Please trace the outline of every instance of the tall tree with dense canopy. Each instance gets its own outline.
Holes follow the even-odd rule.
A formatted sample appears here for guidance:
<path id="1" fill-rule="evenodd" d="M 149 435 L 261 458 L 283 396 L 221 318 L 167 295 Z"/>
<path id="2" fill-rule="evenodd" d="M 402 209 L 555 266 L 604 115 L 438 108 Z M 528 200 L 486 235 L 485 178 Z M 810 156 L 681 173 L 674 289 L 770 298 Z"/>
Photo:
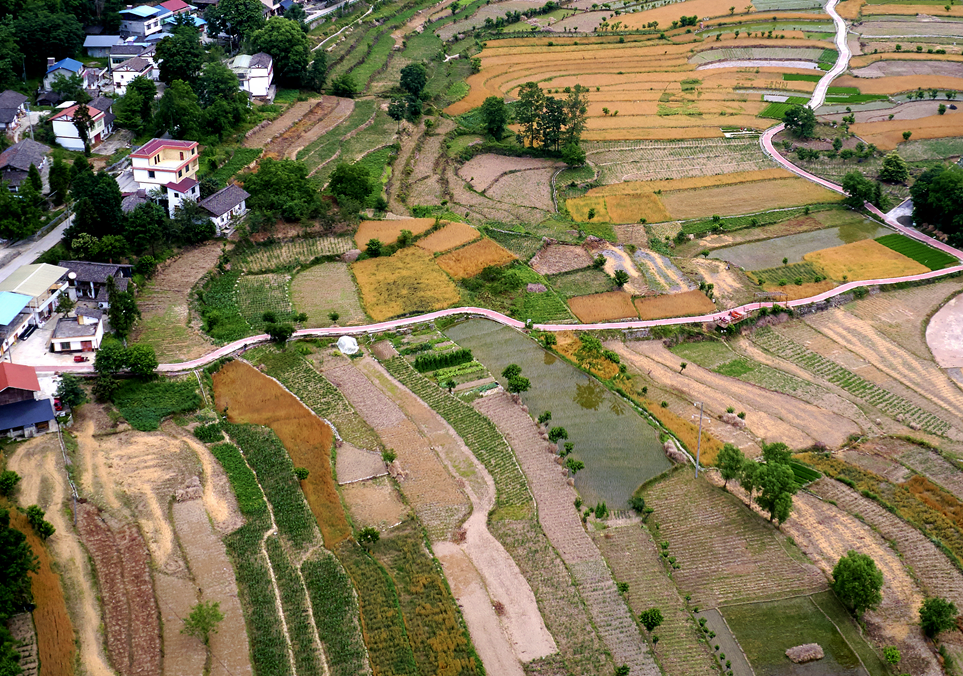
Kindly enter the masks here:
<path id="1" fill-rule="evenodd" d="M 816 123 L 816 118 L 814 112 L 808 106 L 800 105 L 793 105 L 784 114 L 783 121 L 786 128 L 802 138 L 810 138 L 814 135 Z"/>
<path id="2" fill-rule="evenodd" d="M 83 145 L 83 151 L 85 155 L 90 156 L 90 132 L 93 122 L 88 106 L 84 104 L 80 104 L 76 109 L 72 117 L 72 122 L 78 133 L 78 135 Z"/>
<path id="3" fill-rule="evenodd" d="M 564 104 L 561 100 L 551 97 L 546 97 L 544 104 L 544 108 L 538 123 L 538 133 L 545 148 L 558 151 L 563 138 L 563 132 L 566 122 L 566 116 Z"/>
<path id="4" fill-rule="evenodd" d="M 324 208 L 319 192 L 308 178 L 308 169 L 303 163 L 292 160 L 276 160 L 267 157 L 260 163 L 257 171 L 245 178 L 244 189 L 252 195 L 247 203 L 249 208 L 274 217 L 292 221 L 316 217 L 321 214 Z"/>
<path id="5" fill-rule="evenodd" d="M 934 639 L 939 633 L 953 629 L 956 625 L 956 620 L 958 612 L 954 603 L 942 598 L 935 597 L 925 599 L 919 611 L 921 627 L 925 635 Z"/>
<path id="6" fill-rule="evenodd" d="M 108 313 L 110 324 L 115 333 L 125 339 L 129 334 L 137 320 L 142 316 L 131 291 L 119 291 L 112 276 L 107 278 L 107 287 L 109 304 Z"/>
<path id="7" fill-rule="evenodd" d="M 866 555 L 850 550 L 844 557 L 840 558 L 833 570 L 833 577 L 832 588 L 839 598 L 852 609 L 857 617 L 867 610 L 877 607 L 882 600 L 881 591 L 883 584 L 883 576 L 873 559 Z"/>
<path id="8" fill-rule="evenodd" d="M 66 200 L 70 184 L 70 169 L 59 153 L 55 153 L 53 162 L 50 169 L 48 179 L 50 186 L 51 197 L 55 205 L 61 205 Z"/>
<path id="9" fill-rule="evenodd" d="M 509 119 L 509 113 L 504 101 L 501 97 L 493 96 L 486 98 L 482 105 L 481 110 L 487 132 L 497 140 L 501 139 Z"/>
<path id="10" fill-rule="evenodd" d="M 588 108 L 587 88 L 576 84 L 565 100 L 566 127 L 562 141 L 564 145 L 579 145 L 586 125 Z"/>
<path id="11" fill-rule="evenodd" d="M 727 488 L 729 480 L 738 479 L 742 473 L 745 460 L 744 455 L 740 449 L 731 443 L 726 443 L 723 448 L 718 454 L 715 465 L 720 471 L 721 475 L 724 480 L 724 488 Z"/>
<path id="12" fill-rule="evenodd" d="M 311 53 L 311 42 L 297 22 L 281 17 L 271 17 L 262 28 L 253 34 L 251 40 L 255 50 L 269 54 L 273 58 L 275 71 L 281 81 L 296 87 L 301 85 L 306 79 Z"/>
<path id="13" fill-rule="evenodd" d="M 160 41 L 156 47 L 156 55 L 160 65 L 160 80 L 169 85 L 178 80 L 188 83 L 194 83 L 198 80 L 204 61 L 204 51 L 200 41 L 200 34 L 198 30 L 192 27 L 185 26 L 176 29 L 172 35 Z"/>
<path id="14" fill-rule="evenodd" d="M 855 209 L 862 209 L 866 201 L 875 204 L 878 200 L 878 193 L 876 188 L 876 184 L 865 177 L 859 170 L 854 170 L 847 173 L 844 177 L 842 183 L 842 188 L 848 194 L 844 201 L 849 206 Z"/>
<path id="15" fill-rule="evenodd" d="M 180 80 L 175 80 L 165 91 L 158 103 L 155 123 L 159 131 L 169 133 L 174 139 L 197 138 L 202 120 L 202 112 L 198 102 L 198 97 L 188 83 Z"/>
<path id="16" fill-rule="evenodd" d="M 22 83 L 17 75 L 22 73 L 24 60 L 20 47 L 14 34 L 12 26 L 8 24 L 0 23 L 0 90 L 13 89 Z"/>
<path id="17" fill-rule="evenodd" d="M 954 164 L 949 166 L 940 164 L 926 170 L 914 183 L 909 190 L 913 201 L 913 218 L 916 223 L 933 225 L 951 236 L 950 241 L 956 245 L 963 243 L 963 169 Z"/>
<path id="18" fill-rule="evenodd" d="M 427 68 L 421 63 L 411 63 L 403 68 L 400 73 L 400 87 L 414 97 L 420 98 L 428 80 Z"/>
<path id="19" fill-rule="evenodd" d="M 545 96 L 538 84 L 534 82 L 527 82 L 520 87 L 518 101 L 515 105 L 515 119 L 522 127 L 522 136 L 528 139 L 529 146 L 533 148 L 538 138 L 538 126 L 545 104 Z"/>
<path id="20" fill-rule="evenodd" d="M 305 78 L 305 86 L 317 92 L 321 92 L 326 83 L 328 67 L 327 66 L 327 54 L 322 50 L 317 52 L 308 69 Z"/>
<path id="21" fill-rule="evenodd" d="M 62 74 L 58 74 L 51 84 L 52 91 L 58 93 L 64 101 L 74 101 L 78 103 L 86 103 L 90 101 L 92 97 L 86 91 L 83 78 L 78 74 L 72 74 L 66 77 Z"/>
<path id="22" fill-rule="evenodd" d="M 13 22 L 13 31 L 21 51 L 25 57 L 28 72 L 41 75 L 45 69 L 48 57 L 53 57 L 58 60 L 75 56 L 84 42 L 85 34 L 81 22 L 70 14 L 28 10 Z M 14 63 L 14 70 L 22 69 L 22 64 Z"/>
<path id="23" fill-rule="evenodd" d="M 884 156 L 879 176 L 879 180 L 894 183 L 903 183 L 907 181 L 909 177 L 908 167 L 904 159 L 894 151 Z"/>
<path id="24" fill-rule="evenodd" d="M 342 200 L 346 198 L 362 206 L 375 189 L 367 168 L 357 164 L 351 165 L 341 162 L 331 175 L 327 189 Z"/>
<path id="25" fill-rule="evenodd" d="M 215 35 L 222 33 L 230 37 L 232 48 L 236 47 L 242 40 L 249 38 L 258 30 L 264 26 L 263 6 L 259 0 L 222 0 L 215 5 L 210 6 L 205 12 L 204 17 L 208 23 L 211 34 Z"/>

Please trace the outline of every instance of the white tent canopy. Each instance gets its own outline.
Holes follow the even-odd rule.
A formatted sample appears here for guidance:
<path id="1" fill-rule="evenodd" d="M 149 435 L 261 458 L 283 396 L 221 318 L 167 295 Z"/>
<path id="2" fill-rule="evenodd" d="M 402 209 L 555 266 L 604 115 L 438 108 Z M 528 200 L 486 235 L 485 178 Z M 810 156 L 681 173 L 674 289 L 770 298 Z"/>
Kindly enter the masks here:
<path id="1" fill-rule="evenodd" d="M 355 354 L 360 350 L 356 339 L 350 336 L 342 336 L 337 343 L 337 347 L 343 354 L 348 355 Z"/>

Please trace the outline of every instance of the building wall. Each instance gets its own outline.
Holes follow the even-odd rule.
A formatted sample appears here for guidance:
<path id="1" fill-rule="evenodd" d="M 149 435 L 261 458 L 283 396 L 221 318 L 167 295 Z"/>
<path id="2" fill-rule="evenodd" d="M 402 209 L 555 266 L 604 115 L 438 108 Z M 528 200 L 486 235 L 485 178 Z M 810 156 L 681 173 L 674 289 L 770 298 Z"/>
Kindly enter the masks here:
<path id="1" fill-rule="evenodd" d="M 8 388 L 0 392 L 0 405 L 4 405 L 21 401 L 32 400 L 35 398 L 35 392 L 28 390 L 13 388 Z"/>

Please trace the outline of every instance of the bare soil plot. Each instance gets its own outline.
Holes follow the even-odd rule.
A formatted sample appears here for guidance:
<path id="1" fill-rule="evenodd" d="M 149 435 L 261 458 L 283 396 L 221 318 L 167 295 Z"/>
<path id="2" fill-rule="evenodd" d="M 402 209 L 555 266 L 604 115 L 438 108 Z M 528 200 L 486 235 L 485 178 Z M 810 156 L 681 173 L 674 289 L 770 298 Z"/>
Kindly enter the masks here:
<path id="1" fill-rule="evenodd" d="M 681 293 L 634 299 L 634 303 L 640 318 L 644 320 L 670 317 L 711 314 L 716 311 L 716 306 L 703 292 L 697 290 Z"/>
<path id="2" fill-rule="evenodd" d="M 160 362 L 188 361 L 203 355 L 211 349 L 211 343 L 194 325 L 196 320 L 190 315 L 189 298 L 192 287 L 216 264 L 223 245 L 212 242 L 184 252 L 164 264 L 138 295 L 137 302 L 142 315 L 131 335 L 132 340 L 148 344 L 153 347 Z"/>
<path id="3" fill-rule="evenodd" d="M 383 532 L 400 524 L 409 513 L 409 509 L 391 483 L 384 479 L 373 480 L 354 483 L 341 488 L 341 495 L 352 518 L 359 528 L 374 527 Z"/>
<path id="4" fill-rule="evenodd" d="M 667 257 L 644 248 L 639 248 L 634 256 L 640 269 L 645 276 L 648 285 L 652 290 L 673 293 L 685 292 L 695 289 L 696 285 Z"/>
<path id="5" fill-rule="evenodd" d="M 619 596 L 610 573 L 598 549 L 585 532 L 573 504 L 576 493 L 567 481 L 567 472 L 555 463 L 547 441 L 542 439 L 534 422 L 521 407 L 513 403 L 507 394 L 501 393 L 475 400 L 474 406 L 493 421 L 512 447 L 527 478 L 539 510 L 539 520 L 549 540 L 570 569 L 589 612 L 594 619 L 600 636 L 611 653 L 616 664 L 629 664 L 632 674 L 658 674 L 658 669 L 623 599 Z"/>
<path id="6" fill-rule="evenodd" d="M 344 485 L 388 474 L 384 461 L 379 453 L 358 448 L 348 443 L 343 443 L 336 448 L 336 473 L 339 485 Z"/>
<path id="7" fill-rule="evenodd" d="M 116 673 L 111 667 L 107 659 L 100 628 L 103 620 L 99 594 L 90 562 L 90 558 L 65 510 L 70 489 L 66 481 L 66 473 L 57 439 L 52 435 L 45 435 L 23 443 L 7 460 L 7 469 L 17 472 L 22 478 L 18 488 L 18 500 L 23 505 L 37 504 L 46 511 L 45 519 L 55 526 L 56 532 L 47 541 L 63 581 L 63 588 L 71 590 L 66 605 L 79 642 L 79 659 L 89 673 L 96 676 L 111 676 Z"/>
<path id="8" fill-rule="evenodd" d="M 660 341 L 635 341 L 622 346 L 613 343 L 612 348 L 648 377 L 693 401 L 704 401 L 708 415 L 720 418 L 730 406 L 746 412 L 745 425 L 756 437 L 771 443 L 780 441 L 794 448 L 806 448 L 818 440 L 834 448 L 844 443 L 849 434 L 858 433 L 859 427 L 846 418 L 793 397 L 728 377 L 690 363 L 683 373 L 679 373 L 680 358 L 668 351 Z M 728 427 L 723 422 L 714 423 L 715 429 Z"/>
<path id="9" fill-rule="evenodd" d="M 457 172 L 458 176 L 470 183 L 473 188 L 480 192 L 485 192 L 502 177 L 513 172 L 541 169 L 548 169 L 562 166 L 558 161 L 540 158 L 510 157 L 488 154 L 482 154 L 474 157 L 459 168 Z"/>
<path id="10" fill-rule="evenodd" d="M 963 366 L 963 297 L 958 296 L 948 301 L 946 305 L 933 315 L 926 327 L 926 342 L 937 364 L 942 368 L 951 368 Z"/>
<path id="11" fill-rule="evenodd" d="M 922 75 L 945 76 L 963 78 L 963 62 L 908 60 L 891 60 L 887 59 L 874 62 L 860 68 L 855 68 L 850 71 L 853 76 L 861 78 L 880 78 L 894 76 L 913 76 Z"/>
<path id="12" fill-rule="evenodd" d="M 729 267 L 722 261 L 707 259 L 690 259 L 682 264 L 696 280 L 700 277 L 708 284 L 712 284 L 714 288 L 714 299 L 723 309 L 736 307 L 749 302 L 755 298 L 755 290 L 749 278 L 740 270 Z"/>
<path id="13" fill-rule="evenodd" d="M 427 253 L 416 247 L 408 247 L 389 257 L 379 257 L 353 263 L 352 269 L 360 289 L 366 310 L 373 320 L 382 321 L 391 317 L 412 312 L 442 309 L 460 301 L 460 294 L 452 281 Z M 469 246 L 441 257 L 439 261 L 454 254 L 469 255 L 461 253 L 477 245 Z"/>
<path id="14" fill-rule="evenodd" d="M 107 522 L 98 508 L 89 504 L 80 504 L 78 508 L 78 531 L 92 559 L 97 576 L 99 591 L 103 603 L 107 651 L 114 668 L 125 676 L 140 674 L 160 676 L 162 658 L 158 614 L 149 565 L 149 554 L 135 526 Z"/>
<path id="15" fill-rule="evenodd" d="M 569 299 L 568 303 L 573 313 L 584 323 L 592 323 L 624 319 L 637 319 L 638 315 L 630 295 L 622 291 L 612 291 L 603 293 L 584 296 L 577 296 Z"/>
<path id="16" fill-rule="evenodd" d="M 192 608 L 197 602 L 198 588 L 188 576 L 172 576 L 155 570 L 154 583 L 162 625 L 162 640 L 165 653 L 164 658 L 164 676 L 191 676 L 203 672 L 207 657 L 207 651 L 203 644 L 195 638 L 181 633 L 183 621 L 190 613 Z"/>
<path id="17" fill-rule="evenodd" d="M 464 212 L 464 217 L 483 222 L 489 221 L 512 222 L 517 221 L 527 223 L 536 224 L 551 216 L 549 212 L 531 207 L 500 202 L 468 189 L 450 164 L 443 169 L 442 176 L 448 191 L 448 198 L 453 205 L 458 206 L 454 210 L 460 214 Z M 423 204 L 440 204 L 442 198 L 433 196 L 430 201 L 422 201 Z M 416 199 L 417 195 L 410 199 Z"/>
<path id="18" fill-rule="evenodd" d="M 593 533 L 593 538 L 613 572 L 615 579 L 629 584 L 627 598 L 632 611 L 637 614 L 654 607 L 662 609 L 664 621 L 658 629 L 659 642 L 653 648 L 663 670 L 669 676 L 708 676 L 717 673 L 717 668 L 706 644 L 702 641 L 695 621 L 685 609 L 685 603 L 675 585 L 666 575 L 655 543 L 648 530 L 634 523 Z"/>
<path id="19" fill-rule="evenodd" d="M 316 102 L 310 101 L 304 101 L 293 104 L 287 111 L 260 130 L 245 139 L 244 147 L 251 148 L 264 148 L 274 138 L 288 129 L 304 116 L 307 111 L 311 109 Z"/>
<path id="20" fill-rule="evenodd" d="M 442 269 L 456 279 L 461 279 L 475 276 L 487 267 L 492 266 L 503 266 L 515 260 L 515 255 L 489 239 L 484 239 L 480 241 L 439 257 L 436 262 Z"/>
<path id="21" fill-rule="evenodd" d="M 270 143 L 266 149 L 268 156 L 275 155 L 282 158 L 295 159 L 300 151 L 342 122 L 350 115 L 354 108 L 354 99 L 349 99 L 324 96 L 321 103 L 317 105 L 301 120 L 292 128 L 284 132 L 281 136 Z"/>
<path id="22" fill-rule="evenodd" d="M 493 199 L 503 202 L 540 209 L 551 212 L 555 211 L 554 202 L 552 196 L 552 178 L 564 165 L 556 162 L 556 165 L 548 168 L 525 170 L 504 174 L 485 190 L 485 194 Z"/>
<path id="23" fill-rule="evenodd" d="M 439 230 L 418 241 L 417 246 L 431 253 L 440 253 L 463 245 L 478 239 L 481 235 L 477 229 L 465 223 L 449 223 Z"/>
<path id="24" fill-rule="evenodd" d="M 567 272 L 587 267 L 593 263 L 592 257 L 582 246 L 548 243 L 538 251 L 529 263 L 534 270 L 543 275 L 549 275 Z"/>
<path id="25" fill-rule="evenodd" d="M 908 479 L 912 474 L 907 468 L 895 461 L 874 453 L 872 449 L 876 439 L 860 445 L 859 450 L 841 450 L 836 455 L 848 463 L 879 475 L 893 483 L 900 483 Z M 883 436 L 883 440 L 888 439 Z"/>
<path id="26" fill-rule="evenodd" d="M 851 514 L 858 514 L 862 520 L 871 526 L 884 538 L 895 545 L 927 596 L 938 596 L 953 601 L 959 607 L 963 602 L 963 575 L 944 554 L 925 536 L 918 530 L 876 503 L 837 481 L 824 477 L 809 487 L 811 491 L 825 500 L 833 500 L 842 509 Z"/>
<path id="27" fill-rule="evenodd" d="M 601 248 L 591 247 L 592 253 L 602 255 L 605 260 L 603 270 L 614 278 L 616 272 L 620 270 L 625 272 L 630 279 L 621 287 L 626 292 L 632 295 L 641 295 L 649 290 L 645 278 L 636 266 L 633 258 L 620 247 L 609 246 L 605 244 Z"/>
<path id="28" fill-rule="evenodd" d="M 406 475 L 400 486 L 407 499 L 423 523 L 433 540 L 446 540 L 461 523 L 469 512 L 469 501 L 415 425 L 405 415 L 399 406 L 374 385 L 354 366 L 349 364 L 326 371 L 326 376 L 342 393 L 366 422 L 376 431 L 385 447 L 393 449 L 397 453 L 399 466 Z"/>
<path id="29" fill-rule="evenodd" d="M 211 674 L 221 676 L 241 676 L 252 673 L 244 618 L 241 607 L 234 572 L 223 542 L 215 535 L 202 501 L 196 499 L 183 502 L 175 502 L 172 508 L 173 519 L 179 540 L 184 550 L 194 581 L 202 591 L 201 600 L 207 602 L 217 602 L 224 617 L 218 625 L 218 632 L 211 636 L 209 645 L 212 657 Z"/>
<path id="30" fill-rule="evenodd" d="M 355 242 L 358 247 L 363 249 L 370 239 L 377 239 L 386 244 L 394 243 L 400 235 L 402 230 L 409 230 L 415 235 L 421 234 L 433 227 L 436 221 L 432 218 L 413 218 L 382 221 L 361 221 L 355 236 Z"/>
<path id="31" fill-rule="evenodd" d="M 366 318 L 359 301 L 357 289 L 347 265 L 341 262 L 329 262 L 316 265 L 300 272 L 292 279 L 290 287 L 291 303 L 296 312 L 303 312 L 309 315 L 305 327 L 325 327 L 333 324 L 328 315 L 333 311 L 339 313 L 338 324 L 348 326 L 363 323 Z"/>

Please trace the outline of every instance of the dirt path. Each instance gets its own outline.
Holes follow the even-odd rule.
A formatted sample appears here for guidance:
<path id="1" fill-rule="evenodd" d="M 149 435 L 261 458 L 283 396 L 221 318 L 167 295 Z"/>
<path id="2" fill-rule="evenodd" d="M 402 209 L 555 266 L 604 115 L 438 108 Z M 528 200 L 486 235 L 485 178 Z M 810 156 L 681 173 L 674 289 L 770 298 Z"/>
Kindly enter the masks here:
<path id="1" fill-rule="evenodd" d="M 89 557 L 67 516 L 69 489 L 66 484 L 65 472 L 58 443 L 51 434 L 24 443 L 7 462 L 7 468 L 18 473 L 22 478 L 18 488 L 19 502 L 26 505 L 37 504 L 47 511 L 45 518 L 57 529 L 47 542 L 57 563 L 65 590 L 71 591 L 67 596 L 68 607 L 79 642 L 78 660 L 89 676 L 114 676 L 114 672 L 108 664 L 100 631 L 103 620 Z M 41 497 L 41 483 L 45 490 Z"/>
<path id="2" fill-rule="evenodd" d="M 363 360 L 358 367 L 383 392 L 390 395 L 417 426 L 461 484 L 472 503 L 472 513 L 463 525 L 464 541 L 459 544 L 443 542 L 432 545 L 443 566 L 471 629 L 473 621 L 479 630 L 472 629 L 472 636 L 488 672 L 502 674 L 521 674 L 520 662 L 526 662 L 555 653 L 557 648 L 541 617 L 534 594 L 513 559 L 488 530 L 487 518 L 495 503 L 495 484 L 490 474 L 447 423 L 420 399 L 388 374 L 375 361 Z M 495 602 L 505 607 L 500 616 L 492 609 Z M 511 647 L 507 653 L 503 645 L 506 637 Z M 454 586 L 461 586 L 464 597 L 459 596 Z M 512 650 L 517 659 L 510 659 Z"/>
<path id="3" fill-rule="evenodd" d="M 834 448 L 842 445 L 850 434 L 861 431 L 852 421 L 792 397 L 714 373 L 695 364 L 689 364 L 683 375 L 677 372 L 681 361 L 658 341 L 642 341 L 628 344 L 612 343 L 609 347 L 652 378 L 696 401 L 704 401 L 711 416 L 720 417 L 729 405 L 747 414 L 745 420 L 747 428 L 760 439 L 770 443 L 780 441 L 794 448 L 806 448 L 818 440 Z"/>
<path id="4" fill-rule="evenodd" d="M 616 665 L 628 665 L 632 675 L 656 676 L 660 672 L 624 600 L 619 594 L 603 557 L 584 529 L 573 505 L 577 493 L 567 482 L 567 472 L 555 464 L 547 442 L 543 440 L 533 420 L 503 392 L 474 401 L 475 408 L 490 418 L 512 447 L 526 476 L 538 506 L 539 520 L 548 539 L 568 566 L 579 588 L 579 592 L 595 622 L 596 629 L 611 654 Z"/>

